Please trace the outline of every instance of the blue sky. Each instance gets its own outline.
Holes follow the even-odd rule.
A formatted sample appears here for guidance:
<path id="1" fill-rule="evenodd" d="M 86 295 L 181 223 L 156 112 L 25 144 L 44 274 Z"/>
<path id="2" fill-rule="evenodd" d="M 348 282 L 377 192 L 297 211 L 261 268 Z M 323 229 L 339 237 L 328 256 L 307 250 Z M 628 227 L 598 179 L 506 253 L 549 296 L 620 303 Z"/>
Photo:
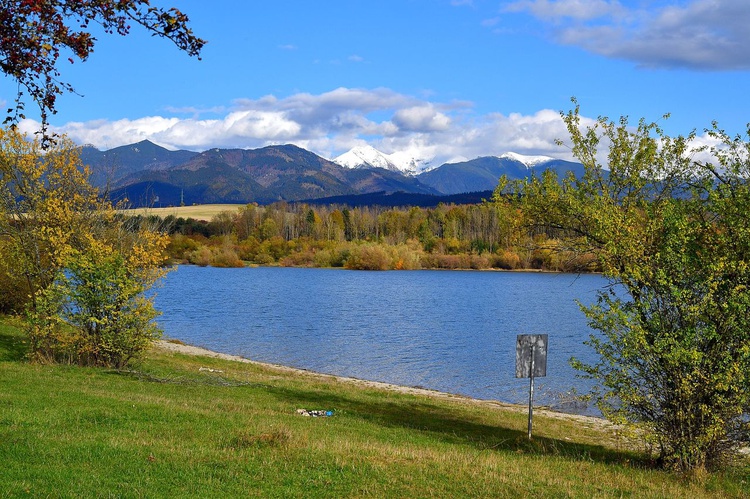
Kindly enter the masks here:
<path id="1" fill-rule="evenodd" d="M 194 33 L 208 41 L 200 61 L 178 51 L 169 41 L 154 38 L 135 26 L 130 36 L 101 35 L 89 61 L 61 65 L 62 77 L 79 92 L 61 97 L 52 125 L 77 141 L 105 149 L 148 139 L 169 148 L 203 150 L 215 147 L 255 148 L 270 144 L 293 143 L 329 158 L 367 143 L 382 151 L 440 162 L 513 152 L 570 158 L 568 150 L 554 142 L 567 136 L 558 113 L 571 108 L 570 97 L 578 98 L 583 116 L 656 120 L 671 112 L 671 119 L 661 122 L 668 134 L 700 133 L 715 120 L 731 134 L 744 133 L 750 118 L 750 2 L 739 0 L 612 1 L 608 0 L 333 0 L 317 1 L 153 0 L 156 5 L 177 7 L 190 16 Z M 0 99 L 11 102 L 16 87 L 7 80 L 0 82 Z M 37 124 L 30 118 L 22 127 L 31 131 Z"/>

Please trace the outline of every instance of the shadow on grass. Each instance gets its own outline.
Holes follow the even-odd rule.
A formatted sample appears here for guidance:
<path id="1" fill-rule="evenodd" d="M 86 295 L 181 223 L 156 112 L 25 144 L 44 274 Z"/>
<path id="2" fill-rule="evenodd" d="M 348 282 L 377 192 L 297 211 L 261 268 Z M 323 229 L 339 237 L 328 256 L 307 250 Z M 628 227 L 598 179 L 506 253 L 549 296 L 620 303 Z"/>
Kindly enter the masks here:
<path id="1" fill-rule="evenodd" d="M 14 331 L 6 327 L 0 327 L 0 361 L 19 361 L 24 360 L 28 350 L 27 344 L 24 341 L 24 336 L 19 332 Z"/>
<path id="2" fill-rule="evenodd" d="M 599 445 L 577 443 L 553 438 L 534 436 L 530 442 L 526 430 L 519 430 L 472 420 L 449 409 L 429 402 L 402 398 L 391 401 L 373 398 L 369 401 L 329 392 L 314 392 L 289 388 L 273 387 L 268 390 L 274 395 L 308 409 L 330 409 L 387 427 L 398 427 L 417 430 L 432 438 L 455 445 L 469 445 L 481 450 L 491 450 L 545 456 L 557 456 L 575 460 L 599 462 L 609 464 L 628 464 L 628 466 L 650 467 L 654 464 L 644 456 L 633 452 L 615 450 Z"/>

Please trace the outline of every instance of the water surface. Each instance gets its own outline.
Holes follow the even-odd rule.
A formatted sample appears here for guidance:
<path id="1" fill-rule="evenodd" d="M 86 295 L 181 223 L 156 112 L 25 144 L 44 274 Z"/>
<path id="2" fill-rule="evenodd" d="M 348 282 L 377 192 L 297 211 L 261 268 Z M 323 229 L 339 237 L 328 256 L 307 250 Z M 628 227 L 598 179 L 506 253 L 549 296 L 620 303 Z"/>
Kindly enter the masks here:
<path id="1" fill-rule="evenodd" d="M 326 373 L 411 386 L 417 386 L 479 398 L 526 404 L 528 397 L 528 380 L 515 378 L 515 347 L 517 334 L 549 334 L 547 377 L 536 379 L 536 399 L 540 404 L 557 405 L 562 395 L 574 387 L 582 393 L 588 386 L 567 363 L 571 356 L 591 361 L 591 350 L 582 344 L 591 332 L 575 300 L 591 304 L 595 299 L 595 292 L 607 283 L 598 275 L 456 271 L 405 271 L 373 272 L 330 269 L 266 268 L 223 269 L 183 266 L 168 275 L 155 300 L 163 315 L 159 321 L 166 335 L 194 345 L 263 362 L 269 362 Z"/>

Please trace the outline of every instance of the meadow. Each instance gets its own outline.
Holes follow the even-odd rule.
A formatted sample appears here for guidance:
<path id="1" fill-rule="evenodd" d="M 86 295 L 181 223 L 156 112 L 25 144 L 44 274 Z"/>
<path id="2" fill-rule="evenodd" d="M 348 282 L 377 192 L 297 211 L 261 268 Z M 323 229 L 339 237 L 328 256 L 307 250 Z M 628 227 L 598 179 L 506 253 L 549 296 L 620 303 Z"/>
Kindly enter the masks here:
<path id="1" fill-rule="evenodd" d="M 720 473 L 688 477 L 655 469 L 636 441 L 628 440 L 610 427 L 573 418 L 536 414 L 533 440 L 527 440 L 525 410 L 459 398 L 398 391 L 275 367 L 153 349 L 136 365 L 121 371 L 66 366 L 33 365 L 26 362 L 24 337 L 12 319 L 3 319 L 0 325 L 0 494 L 4 497 L 42 496 L 47 497 L 462 497 L 743 497 L 750 488 L 750 462 L 746 459 Z M 298 409 L 332 411 L 331 417 L 306 417 Z"/>
<path id="2" fill-rule="evenodd" d="M 201 221 L 209 221 L 221 212 L 228 212 L 232 213 L 236 212 L 245 205 L 239 204 L 206 204 L 200 205 L 165 207 L 139 208 L 120 210 L 123 214 L 131 216 L 157 216 L 161 218 L 172 216 L 176 218 L 190 218 Z"/>

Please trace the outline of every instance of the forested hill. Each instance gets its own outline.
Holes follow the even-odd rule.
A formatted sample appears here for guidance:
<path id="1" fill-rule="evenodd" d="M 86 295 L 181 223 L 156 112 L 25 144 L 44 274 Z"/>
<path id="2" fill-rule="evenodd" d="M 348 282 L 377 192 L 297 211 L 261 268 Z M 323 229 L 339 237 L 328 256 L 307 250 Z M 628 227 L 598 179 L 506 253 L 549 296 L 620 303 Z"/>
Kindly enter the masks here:
<path id="1" fill-rule="evenodd" d="M 305 200 L 302 202 L 311 205 L 344 205 L 352 207 L 378 206 L 383 207 L 396 207 L 413 206 L 425 208 L 434 208 L 441 204 L 477 204 L 490 199 L 493 193 L 493 190 L 447 195 L 431 195 L 415 193 L 399 192 L 390 193 L 383 191 L 358 195 L 342 196 L 335 196 L 323 198 Z"/>

